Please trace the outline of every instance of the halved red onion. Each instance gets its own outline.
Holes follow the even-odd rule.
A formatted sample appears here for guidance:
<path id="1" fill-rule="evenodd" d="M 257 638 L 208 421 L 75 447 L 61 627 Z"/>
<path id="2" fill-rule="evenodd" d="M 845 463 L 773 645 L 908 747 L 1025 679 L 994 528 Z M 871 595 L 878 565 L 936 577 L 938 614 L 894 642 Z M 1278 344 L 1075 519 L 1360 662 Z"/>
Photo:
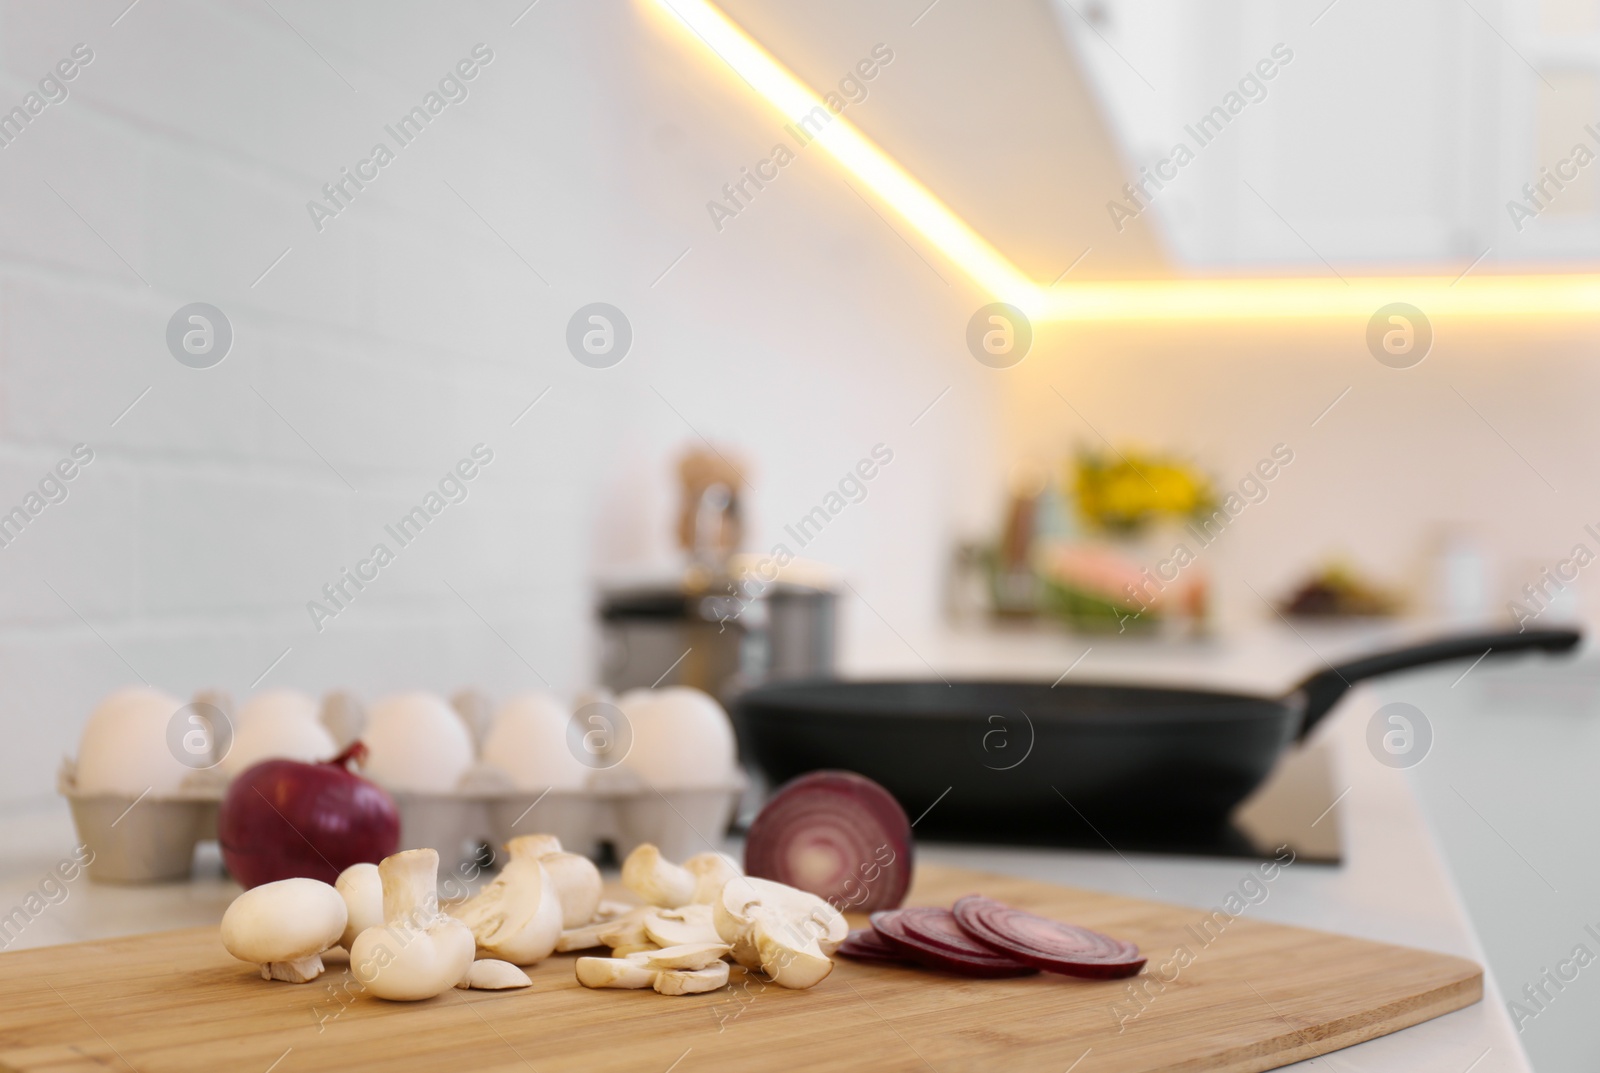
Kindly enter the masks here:
<path id="1" fill-rule="evenodd" d="M 910 822 L 897 800 L 880 784 L 853 772 L 827 770 L 804 774 L 781 787 L 759 812 L 747 833 L 744 862 L 746 874 L 781 882 L 824 898 L 842 911 L 870 912 L 900 906 L 910 885 L 913 861 Z"/>
<path id="2" fill-rule="evenodd" d="M 915 907 L 873 913 L 870 918 L 874 929 L 887 946 L 919 964 L 968 976 L 997 978 L 1032 974 L 1038 971 L 1035 967 L 997 952 L 976 942 L 962 932 L 949 910 L 933 907 Z"/>
<path id="3" fill-rule="evenodd" d="M 979 895 L 969 895 L 956 901 L 951 915 L 956 924 L 977 943 L 1015 960 L 1051 972 L 1086 978 L 1113 978 L 1135 975 L 1148 960 L 1140 954 L 1136 945 L 1079 926 L 1051 920 Z"/>
<path id="4" fill-rule="evenodd" d="M 853 930 L 843 943 L 837 948 L 836 953 L 840 956 L 863 961 L 891 963 L 903 965 L 908 963 L 908 959 L 886 943 L 873 928 Z"/>

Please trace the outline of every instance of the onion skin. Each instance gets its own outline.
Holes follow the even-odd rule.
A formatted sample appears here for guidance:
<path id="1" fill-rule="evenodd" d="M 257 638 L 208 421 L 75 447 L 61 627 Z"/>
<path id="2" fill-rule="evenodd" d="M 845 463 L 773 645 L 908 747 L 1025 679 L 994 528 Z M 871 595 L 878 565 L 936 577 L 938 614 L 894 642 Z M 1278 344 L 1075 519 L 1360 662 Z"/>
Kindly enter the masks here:
<path id="1" fill-rule="evenodd" d="M 824 770 L 802 775 L 785 784 L 769 799 L 747 831 L 744 864 L 747 875 L 778 881 L 824 898 L 841 911 L 867 913 L 899 907 L 909 890 L 913 869 L 913 846 L 910 822 L 897 800 L 881 785 L 852 771 Z M 820 875 L 797 860 L 802 855 L 835 864 L 831 873 Z"/>
<path id="2" fill-rule="evenodd" d="M 347 769 L 347 763 L 364 755 L 364 747 L 357 743 L 332 760 L 318 764 L 279 759 L 265 761 L 241 772 L 232 782 L 218 814 L 218 833 L 222 855 L 229 873 L 246 889 L 282 879 L 302 877 L 333 884 L 344 869 L 356 863 L 377 863 L 397 850 L 400 835 L 398 810 L 392 797 L 379 786 Z"/>

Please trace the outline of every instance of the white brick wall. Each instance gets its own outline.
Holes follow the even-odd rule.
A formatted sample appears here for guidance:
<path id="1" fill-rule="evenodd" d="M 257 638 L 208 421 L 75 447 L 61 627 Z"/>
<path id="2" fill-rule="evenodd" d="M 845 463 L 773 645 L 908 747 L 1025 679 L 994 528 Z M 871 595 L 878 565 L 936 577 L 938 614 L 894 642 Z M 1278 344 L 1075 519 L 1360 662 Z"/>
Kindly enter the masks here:
<path id="1" fill-rule="evenodd" d="M 525 661 L 562 691 L 592 681 L 591 576 L 615 562 L 667 556 L 672 455 L 702 433 L 751 457 L 762 543 L 879 440 L 896 447 L 896 464 L 817 550 L 873 580 L 874 604 L 909 634 L 931 618 L 935 546 L 956 490 L 940 475 L 975 448 L 949 435 L 963 421 L 981 428 L 985 383 L 958 346 L 964 313 L 908 328 L 885 310 L 910 309 L 926 323 L 950 294 L 819 160 L 805 162 L 725 235 L 707 226 L 703 201 L 770 139 L 775 124 L 756 102 L 731 98 L 631 3 L 542 4 L 510 28 L 523 3 L 452 7 L 278 3 L 305 42 L 265 6 L 143 0 L 112 27 L 124 0 L 85 7 L 0 4 L 0 102 L 14 102 L 80 41 L 96 58 L 0 157 L 0 498 L 7 509 L 76 441 L 92 444 L 96 460 L 0 559 L 0 805 L 51 794 L 55 767 L 96 698 L 135 675 L 178 693 L 217 684 L 242 694 L 286 647 L 291 652 L 262 683 L 381 690 L 478 684 L 498 693 L 538 683 Z M 493 446 L 496 460 L 348 609 L 315 633 L 304 606 L 479 441 Z M 481 40 L 496 56 L 453 104 L 319 235 L 304 206 Z M 634 352 L 612 370 L 586 370 L 566 353 L 562 333 L 573 310 L 596 299 L 622 306 L 636 326 Z M 236 331 L 230 357 L 209 371 L 182 367 L 164 347 L 167 317 L 191 300 L 222 307 Z M 960 387 L 915 431 L 908 421 L 950 383 Z M 510 421 L 546 387 L 551 391 L 514 429 Z M 652 288 L 659 274 L 688 246 L 692 253 Z M 353 94 L 306 42 L 360 90 Z"/>

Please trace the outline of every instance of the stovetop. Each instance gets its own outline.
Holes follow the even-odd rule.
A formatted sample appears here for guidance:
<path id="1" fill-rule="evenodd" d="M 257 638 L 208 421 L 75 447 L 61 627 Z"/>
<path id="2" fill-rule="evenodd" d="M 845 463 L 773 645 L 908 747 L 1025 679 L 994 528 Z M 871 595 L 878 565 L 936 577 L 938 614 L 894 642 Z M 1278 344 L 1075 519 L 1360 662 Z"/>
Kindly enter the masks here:
<path id="1" fill-rule="evenodd" d="M 927 842 L 1049 847 L 1124 853 L 1161 854 L 1250 859 L 1273 859 L 1286 847 L 1293 851 L 1296 862 L 1339 864 L 1343 855 L 1338 803 L 1342 792 L 1334 777 L 1331 751 L 1325 746 L 1314 746 L 1288 752 L 1265 782 L 1220 825 L 1186 825 L 1180 817 L 1135 826 L 1065 808 L 1027 823 L 1011 822 L 1001 827 L 963 828 L 960 810 L 934 810 L 919 820 L 914 835 Z"/>

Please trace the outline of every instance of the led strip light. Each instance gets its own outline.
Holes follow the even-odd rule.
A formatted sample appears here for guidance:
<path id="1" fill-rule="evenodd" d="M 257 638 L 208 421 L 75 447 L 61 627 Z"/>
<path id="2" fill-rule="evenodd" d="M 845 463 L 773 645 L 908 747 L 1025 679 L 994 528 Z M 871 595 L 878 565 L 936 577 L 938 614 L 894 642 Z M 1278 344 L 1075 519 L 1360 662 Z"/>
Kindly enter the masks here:
<path id="1" fill-rule="evenodd" d="M 1015 305 L 1035 321 L 1170 320 L 1369 316 L 1396 301 L 1414 305 L 1429 315 L 1560 316 L 1600 314 L 1600 273 L 1438 276 L 1211 278 L 1135 281 L 1075 282 L 1053 287 L 1037 285 L 844 117 L 835 115 L 815 132 L 815 142 L 994 299 Z M 708 0 L 654 0 L 758 92 L 793 125 L 825 104 L 818 96 Z"/>

